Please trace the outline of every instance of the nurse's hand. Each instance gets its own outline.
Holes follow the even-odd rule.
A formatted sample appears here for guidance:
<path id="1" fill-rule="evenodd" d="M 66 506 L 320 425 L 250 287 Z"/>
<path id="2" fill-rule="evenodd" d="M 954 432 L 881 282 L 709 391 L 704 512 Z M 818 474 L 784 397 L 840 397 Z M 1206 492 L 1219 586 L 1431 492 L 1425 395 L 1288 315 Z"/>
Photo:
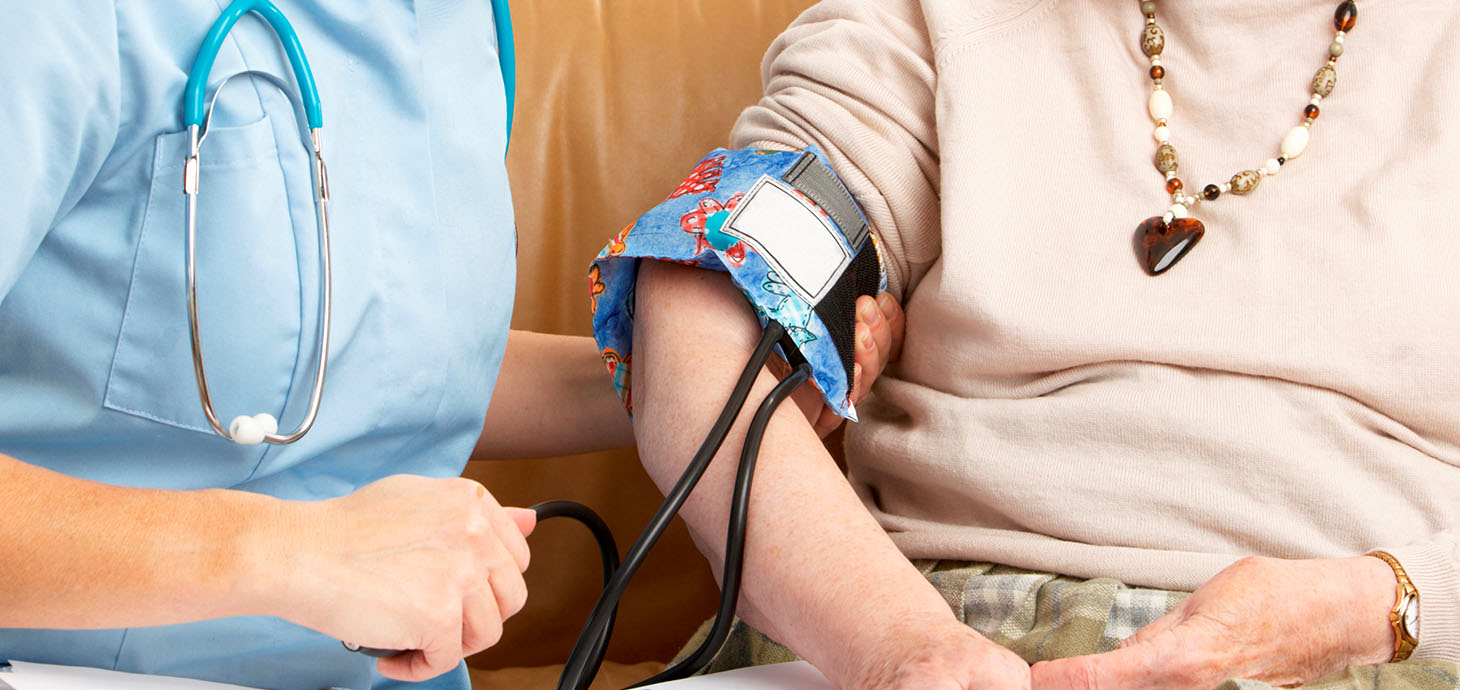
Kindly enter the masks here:
<path id="1" fill-rule="evenodd" d="M 854 378 L 850 398 L 854 405 L 863 401 L 869 393 L 872 384 L 881 374 L 889 363 L 899 358 L 905 329 L 904 313 L 892 295 L 884 292 L 875 299 L 869 296 L 863 296 L 857 300 L 854 361 Z M 798 389 L 793 398 L 812 423 L 817 434 L 824 438 L 841 426 L 843 419 L 823 404 L 818 390 L 809 382 Z M 779 368 L 777 374 L 781 379 L 790 374 L 790 367 L 775 359 Z"/>
<path id="2" fill-rule="evenodd" d="M 378 661 L 378 669 L 385 677 L 418 682 L 452 670 L 464 657 L 493 645 L 501 638 L 503 621 L 521 610 L 528 595 L 522 575 L 530 562 L 526 538 L 536 523 L 531 510 L 502 507 L 480 483 L 461 478 L 439 479 L 403 475 L 385 478 L 345 497 L 313 503 L 287 503 L 283 509 L 283 533 L 290 534 L 274 548 L 273 580 L 279 587 L 278 615 L 341 640 L 367 647 L 413 651 Z"/>

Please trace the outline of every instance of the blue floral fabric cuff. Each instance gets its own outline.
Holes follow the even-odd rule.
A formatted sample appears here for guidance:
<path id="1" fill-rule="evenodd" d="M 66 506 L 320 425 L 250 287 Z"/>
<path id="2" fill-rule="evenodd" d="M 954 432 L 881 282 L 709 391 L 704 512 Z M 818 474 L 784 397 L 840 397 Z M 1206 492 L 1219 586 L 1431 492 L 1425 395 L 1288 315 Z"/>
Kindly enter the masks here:
<path id="1" fill-rule="evenodd" d="M 595 338 L 626 409 L 632 414 L 631 378 L 633 325 L 637 271 L 640 259 L 664 260 L 727 273 L 752 305 L 763 326 L 773 319 L 784 327 L 798 354 L 813 366 L 813 381 L 829 407 L 843 418 L 857 419 L 849 397 L 853 325 L 823 322 L 822 315 L 848 314 L 845 303 L 854 268 L 860 271 L 861 292 L 886 290 L 887 277 L 877 256 L 876 241 L 850 194 L 832 174 L 823 154 L 813 147 L 803 152 L 717 149 L 702 160 L 681 185 L 664 201 L 627 226 L 602 250 L 588 271 Z M 824 305 L 840 301 L 834 313 Z"/>

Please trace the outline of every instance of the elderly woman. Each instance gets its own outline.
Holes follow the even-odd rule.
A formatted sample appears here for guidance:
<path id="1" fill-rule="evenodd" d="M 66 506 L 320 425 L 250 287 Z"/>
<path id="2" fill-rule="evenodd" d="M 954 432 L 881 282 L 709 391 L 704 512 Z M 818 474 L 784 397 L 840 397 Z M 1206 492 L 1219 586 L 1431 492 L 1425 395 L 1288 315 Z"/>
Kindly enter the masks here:
<path id="1" fill-rule="evenodd" d="M 1321 688 L 1455 687 L 1460 640 L 1460 295 L 1450 286 L 1460 258 L 1448 188 L 1460 174 L 1460 131 L 1446 125 L 1460 98 L 1443 80 L 1460 69 L 1460 5 L 1448 0 L 1361 4 L 1334 0 L 1085 2 L 1062 0 L 828 0 L 806 13 L 774 44 L 764 64 L 766 97 L 736 124 L 733 146 L 820 147 L 857 197 L 877 235 L 908 322 L 902 361 L 885 375 L 846 444 L 849 484 L 800 415 L 784 410 L 769 428 L 757 479 L 742 609 L 746 623 L 717 666 L 790 658 L 781 642 L 846 688 L 1208 688 L 1232 677 L 1238 688 L 1317 682 Z M 639 274 L 634 415 L 643 457 L 661 482 L 676 476 L 755 341 L 756 323 L 722 275 L 657 264 Z M 720 560 L 733 461 L 716 465 L 685 511 L 710 560 Z"/>

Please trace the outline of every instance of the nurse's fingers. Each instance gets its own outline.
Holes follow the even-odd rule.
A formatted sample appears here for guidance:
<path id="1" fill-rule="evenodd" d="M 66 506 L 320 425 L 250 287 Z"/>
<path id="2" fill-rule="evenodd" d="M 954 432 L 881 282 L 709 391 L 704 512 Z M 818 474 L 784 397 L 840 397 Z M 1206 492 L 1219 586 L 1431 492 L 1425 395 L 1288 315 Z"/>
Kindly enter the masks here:
<path id="1" fill-rule="evenodd" d="M 393 656 L 380 658 L 377 662 L 377 670 L 385 677 L 407 682 L 421 682 L 441 675 L 455 668 L 464 657 L 462 647 L 460 622 L 462 613 L 461 607 L 442 612 L 443 626 L 439 626 L 434 635 L 426 640 L 420 649 Z"/>
<path id="2" fill-rule="evenodd" d="M 535 511 L 525 508 L 505 507 L 505 511 L 513 521 L 523 536 L 530 536 L 535 529 L 537 521 L 537 515 Z"/>
<path id="3" fill-rule="evenodd" d="M 481 589 L 475 588 L 471 591 L 486 591 L 487 587 L 495 600 L 498 622 L 519 612 L 527 601 L 527 589 L 522 574 L 529 565 L 530 553 L 522 529 L 512 513 L 496 504 L 488 494 L 483 501 L 491 505 L 484 506 L 484 512 L 492 527 L 494 539 L 488 539 L 485 544 L 486 551 L 482 553 L 485 581 L 480 583 Z"/>
<path id="4" fill-rule="evenodd" d="M 844 419 L 827 407 L 821 404 L 817 419 L 812 426 L 817 436 L 824 439 L 842 425 Z M 817 395 L 816 400 L 819 406 L 821 402 L 818 391 L 812 387 L 812 394 Z M 809 381 L 805 386 L 810 386 Z"/>
<path id="5" fill-rule="evenodd" d="M 463 603 L 463 613 L 461 637 L 463 653 L 468 656 L 488 648 L 500 641 L 503 631 L 504 617 L 501 612 L 495 592 L 479 591 L 469 595 Z"/>
<path id="6" fill-rule="evenodd" d="M 855 351 L 854 375 L 852 385 L 852 399 L 854 404 L 865 398 L 873 381 L 879 376 L 886 363 L 885 352 L 878 344 L 872 328 L 863 323 L 858 323 L 855 328 L 856 353 Z"/>
<path id="7" fill-rule="evenodd" d="M 489 569 L 486 585 L 494 599 L 501 619 L 509 618 L 522 610 L 528 598 L 527 588 L 522 573 L 505 564 L 495 564 Z"/>
<path id="8" fill-rule="evenodd" d="M 886 357 L 884 361 L 890 361 L 891 349 L 894 338 L 897 334 L 893 333 L 893 325 L 888 319 L 886 314 L 877 300 L 870 296 L 862 296 L 857 301 L 857 322 L 867 325 L 876 347 Z"/>
<path id="9" fill-rule="evenodd" d="M 488 520 L 496 540 L 510 556 L 519 572 L 525 571 L 530 563 L 530 551 L 526 539 L 517 519 L 498 503 L 490 493 L 484 490 L 480 495 L 482 513 Z"/>
<path id="10" fill-rule="evenodd" d="M 877 297 L 877 303 L 887 325 L 887 330 L 890 335 L 890 342 L 884 350 L 889 361 L 897 361 L 900 357 L 906 328 L 905 313 L 894 297 L 890 293 L 884 292 Z"/>

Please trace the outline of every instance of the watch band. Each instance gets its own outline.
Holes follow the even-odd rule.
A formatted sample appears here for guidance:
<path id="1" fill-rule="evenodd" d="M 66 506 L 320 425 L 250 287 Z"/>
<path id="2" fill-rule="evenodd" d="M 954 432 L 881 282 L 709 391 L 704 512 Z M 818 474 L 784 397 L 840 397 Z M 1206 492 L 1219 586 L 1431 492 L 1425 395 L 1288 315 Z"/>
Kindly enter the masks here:
<path id="1" fill-rule="evenodd" d="M 1419 593 L 1398 560 L 1385 551 L 1374 551 L 1367 554 L 1385 562 L 1394 572 L 1396 579 L 1396 601 L 1388 616 L 1395 635 L 1394 655 L 1390 662 L 1397 662 L 1407 660 L 1418 645 L 1417 633 L 1410 630 L 1406 621 L 1406 614 L 1411 606 L 1418 606 Z"/>

